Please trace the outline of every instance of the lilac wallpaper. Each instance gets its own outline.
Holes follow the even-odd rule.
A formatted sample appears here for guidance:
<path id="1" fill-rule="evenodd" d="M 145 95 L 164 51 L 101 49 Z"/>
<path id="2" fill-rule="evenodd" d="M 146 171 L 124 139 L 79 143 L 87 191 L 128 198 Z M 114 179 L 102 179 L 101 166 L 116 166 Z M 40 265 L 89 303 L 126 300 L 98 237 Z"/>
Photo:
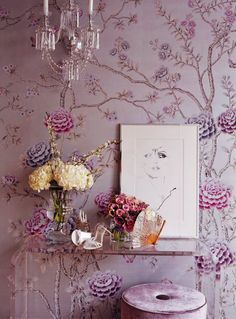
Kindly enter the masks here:
<path id="1" fill-rule="evenodd" d="M 48 155 L 48 134 L 45 125 L 46 112 L 63 117 L 66 132 L 58 137 L 58 144 L 63 145 L 63 158 L 68 159 L 73 153 L 82 154 L 87 152 L 108 140 L 119 138 L 119 124 L 198 123 L 200 132 L 200 188 L 199 195 L 201 236 L 208 245 L 214 256 L 218 281 L 217 295 L 221 309 L 217 317 L 210 313 L 210 318 L 221 318 L 234 319 L 236 311 L 236 264 L 235 260 L 236 246 L 236 190 L 235 185 L 236 169 L 236 93 L 235 89 L 236 65 L 235 33 L 236 29 L 236 0 L 181 0 L 177 1 L 129 0 L 95 0 L 96 22 L 101 27 L 101 48 L 87 68 L 79 82 L 75 82 L 70 86 L 62 81 L 60 75 L 53 72 L 35 49 L 35 29 L 42 21 L 42 0 L 2 0 L 0 6 L 0 59 L 1 77 L 0 81 L 1 193 L 0 301 L 0 318 L 9 318 L 11 291 L 11 258 L 23 236 L 28 232 L 34 233 L 44 226 L 45 210 L 48 205 L 48 192 L 35 193 L 28 187 L 27 178 L 35 163 L 44 161 Z M 95 268 L 91 268 L 88 281 L 84 272 L 78 282 L 74 281 L 63 290 L 72 297 L 71 316 L 76 313 L 72 303 L 84 293 L 80 306 L 88 311 L 90 318 L 100 318 L 103 311 L 110 311 L 110 318 L 115 318 L 111 314 L 116 312 L 116 303 L 122 290 L 135 283 L 164 280 L 187 285 L 194 285 L 194 264 L 189 258 L 124 257 L 109 258 L 94 262 Z M 111 145 L 101 158 L 91 165 L 99 165 L 100 173 L 91 191 L 75 198 L 74 208 L 84 207 L 92 224 L 101 218 L 97 213 L 102 208 L 110 193 L 119 189 L 119 148 Z M 55 312 L 44 304 L 40 311 L 45 308 L 44 318 L 69 318 L 67 310 L 63 308 Z M 212 261 L 202 257 L 197 259 L 197 266 L 203 275 L 214 271 Z M 53 0 L 50 4 L 50 11 L 56 16 L 63 1 Z M 109 283 L 110 287 L 104 294 L 96 290 L 96 282 Z M 66 51 L 62 41 L 54 58 L 59 62 Z M 205 285 L 209 295 L 213 296 L 212 281 Z M 40 260 L 37 278 L 47 265 Z M 59 21 L 55 18 L 52 23 L 57 27 Z M 30 318 L 43 318 L 38 315 L 32 314 Z M 223 267 L 224 271 L 223 279 L 219 274 Z"/>

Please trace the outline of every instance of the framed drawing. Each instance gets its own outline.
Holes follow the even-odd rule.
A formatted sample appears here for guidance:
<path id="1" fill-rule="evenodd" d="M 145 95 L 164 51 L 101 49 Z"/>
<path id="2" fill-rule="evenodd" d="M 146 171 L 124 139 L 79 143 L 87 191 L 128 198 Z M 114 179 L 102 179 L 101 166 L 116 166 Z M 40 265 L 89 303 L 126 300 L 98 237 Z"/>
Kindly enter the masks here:
<path id="1" fill-rule="evenodd" d="M 121 191 L 129 195 L 133 195 L 149 204 L 155 210 L 167 221 L 162 233 L 162 237 L 181 238 L 198 238 L 198 125 L 121 125 Z"/>

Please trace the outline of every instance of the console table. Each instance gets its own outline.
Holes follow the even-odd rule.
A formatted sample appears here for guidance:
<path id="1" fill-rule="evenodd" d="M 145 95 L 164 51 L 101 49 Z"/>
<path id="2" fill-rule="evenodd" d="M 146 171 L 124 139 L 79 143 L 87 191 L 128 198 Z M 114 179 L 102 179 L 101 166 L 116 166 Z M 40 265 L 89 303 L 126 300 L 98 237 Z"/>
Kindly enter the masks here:
<path id="1" fill-rule="evenodd" d="M 49 318 L 60 319 L 74 318 L 87 319 L 99 318 L 110 319 L 119 318 L 119 301 L 120 295 L 110 303 L 106 300 L 101 301 L 102 304 L 93 304 L 91 307 L 90 298 L 86 290 L 86 277 L 95 272 L 101 270 L 99 266 L 100 262 L 105 262 L 109 259 L 109 265 L 107 268 L 111 269 L 111 265 L 116 262 L 117 256 L 121 256 L 125 257 L 129 265 L 125 264 L 121 267 L 132 267 L 133 258 L 137 256 L 151 257 L 154 256 L 175 256 L 192 258 L 196 256 L 208 256 L 208 251 L 204 244 L 198 240 L 192 239 L 159 239 L 158 245 L 132 249 L 129 245 L 117 242 L 111 242 L 107 236 L 105 236 L 104 244 L 102 248 L 90 251 L 76 246 L 70 242 L 66 242 L 62 244 L 52 244 L 39 236 L 28 236 L 22 243 L 12 259 L 12 263 L 14 268 L 14 273 L 12 281 L 12 311 L 11 318 L 19 319 L 23 318 L 34 319 L 45 319 Z M 215 292 L 219 291 L 219 281 L 215 279 L 214 273 L 206 275 L 199 273 L 197 268 L 195 268 L 196 279 L 195 286 L 206 295 L 205 287 L 210 284 Z M 216 292 L 214 299 L 207 296 L 208 306 L 208 319 L 215 319 L 220 318 L 219 314 L 220 310 L 218 306 L 217 298 L 219 297 Z M 102 307 L 100 315 L 98 308 Z M 173 259 L 173 268 L 175 260 Z"/>

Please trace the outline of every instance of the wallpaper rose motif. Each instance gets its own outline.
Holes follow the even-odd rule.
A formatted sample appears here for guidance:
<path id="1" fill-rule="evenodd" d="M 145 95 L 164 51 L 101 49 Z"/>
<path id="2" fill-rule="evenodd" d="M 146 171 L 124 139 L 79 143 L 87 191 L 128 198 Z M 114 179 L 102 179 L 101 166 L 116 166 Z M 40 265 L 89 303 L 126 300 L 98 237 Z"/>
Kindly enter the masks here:
<path id="1" fill-rule="evenodd" d="M 227 207 L 228 206 L 228 202 L 231 195 L 231 191 L 229 187 L 225 186 L 221 181 L 215 180 L 210 180 L 202 183 L 200 187 L 199 198 L 199 207 L 204 210 L 206 209 L 210 209 L 211 207 L 215 207 L 219 210 L 223 210 L 222 209 Z"/>
<path id="2" fill-rule="evenodd" d="M 105 298 L 114 296 L 120 289 L 121 287 L 122 280 L 120 276 L 114 273 L 108 271 L 104 273 L 98 273 L 94 274 L 91 278 L 88 279 L 88 283 L 91 294 L 96 297 L 103 299 Z"/>
<path id="3" fill-rule="evenodd" d="M 0 257 L 6 265 L 1 272 L 3 282 L 1 292 L 2 304 L 0 316 L 9 318 L 9 308 L 8 303 L 10 292 L 6 292 L 8 271 L 6 266 L 10 264 L 10 252 L 15 240 L 20 240 L 28 233 L 39 233 L 48 227 L 44 212 L 48 205 L 48 196 L 43 192 L 39 194 L 30 190 L 27 184 L 27 177 L 32 167 L 42 166 L 51 157 L 45 133 L 45 119 L 49 113 L 57 135 L 58 142 L 62 144 L 66 141 L 65 156 L 80 155 L 109 139 L 118 138 L 119 123 L 133 124 L 186 123 L 199 125 L 200 176 L 199 195 L 201 239 L 209 244 L 209 249 L 215 258 L 200 257 L 195 261 L 203 279 L 206 273 L 216 276 L 221 286 L 220 294 L 221 314 L 210 314 L 210 319 L 234 319 L 236 308 L 235 300 L 236 206 L 235 194 L 236 142 L 236 95 L 235 91 L 236 53 L 234 39 L 236 18 L 235 14 L 236 0 L 185 0 L 181 1 L 141 0 L 95 0 L 95 20 L 101 29 L 101 47 L 78 83 L 62 83 L 60 76 L 52 71 L 35 50 L 35 27 L 41 24 L 42 3 L 14 2 L 3 0 L 0 7 L 1 57 L 0 110 L 1 154 L 2 218 L 0 226 L 2 236 Z M 140 275 L 144 276 L 140 264 L 149 272 L 157 271 L 162 258 L 132 259 L 126 256 L 114 263 L 111 258 L 88 261 L 90 267 L 87 273 L 74 262 L 75 278 L 67 292 L 71 297 L 67 317 L 71 317 L 79 311 L 99 319 L 99 309 L 109 309 L 110 315 L 115 312 L 114 303 L 86 294 L 86 277 L 93 278 L 92 282 L 99 283 L 100 277 L 93 277 L 93 271 L 101 271 L 105 284 L 111 280 L 111 287 L 115 288 L 122 276 L 119 293 L 125 286 L 140 283 Z M 100 169 L 93 189 L 86 196 L 76 199 L 74 204 L 77 209 L 82 208 L 89 212 L 89 219 L 95 224 L 99 218 L 97 212 L 104 210 L 111 196 L 118 190 L 119 152 L 117 148 L 111 147 L 97 163 Z M 45 312 L 56 317 L 63 316 L 57 293 L 60 281 L 56 281 L 54 306 L 44 303 Z M 178 275 L 172 279 L 184 284 L 192 267 L 186 268 L 183 260 Z M 59 4 L 50 0 L 50 11 L 56 15 Z M 30 286 L 36 296 L 39 290 L 36 282 L 30 280 Z M 46 270 L 51 261 L 39 259 L 38 263 Z M 174 269 L 165 267 L 165 277 L 171 278 Z M 106 270 L 114 268 L 115 275 L 112 280 Z M 149 276 L 147 280 L 159 280 L 158 273 Z M 210 285 L 206 284 L 209 297 L 214 296 Z M 127 267 L 132 267 L 133 280 L 127 274 Z M 105 307 L 105 302 L 110 303 L 110 307 Z M 222 268 L 226 272 L 220 277 Z M 69 272 L 64 270 L 64 274 L 68 276 Z M 83 7 L 81 14 L 87 11 Z M 47 286 L 46 293 L 51 291 Z"/>

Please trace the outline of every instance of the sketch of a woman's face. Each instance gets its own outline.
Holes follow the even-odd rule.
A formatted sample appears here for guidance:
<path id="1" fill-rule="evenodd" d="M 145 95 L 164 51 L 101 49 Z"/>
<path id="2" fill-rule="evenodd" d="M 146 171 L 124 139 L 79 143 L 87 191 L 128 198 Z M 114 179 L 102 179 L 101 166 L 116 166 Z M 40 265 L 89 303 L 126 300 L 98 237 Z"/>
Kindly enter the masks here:
<path id="1" fill-rule="evenodd" d="M 154 179 L 163 176 L 168 160 L 168 155 L 166 151 L 163 147 L 159 147 L 157 148 L 153 147 L 150 151 L 144 154 L 144 168 L 145 174 L 149 177 Z"/>

